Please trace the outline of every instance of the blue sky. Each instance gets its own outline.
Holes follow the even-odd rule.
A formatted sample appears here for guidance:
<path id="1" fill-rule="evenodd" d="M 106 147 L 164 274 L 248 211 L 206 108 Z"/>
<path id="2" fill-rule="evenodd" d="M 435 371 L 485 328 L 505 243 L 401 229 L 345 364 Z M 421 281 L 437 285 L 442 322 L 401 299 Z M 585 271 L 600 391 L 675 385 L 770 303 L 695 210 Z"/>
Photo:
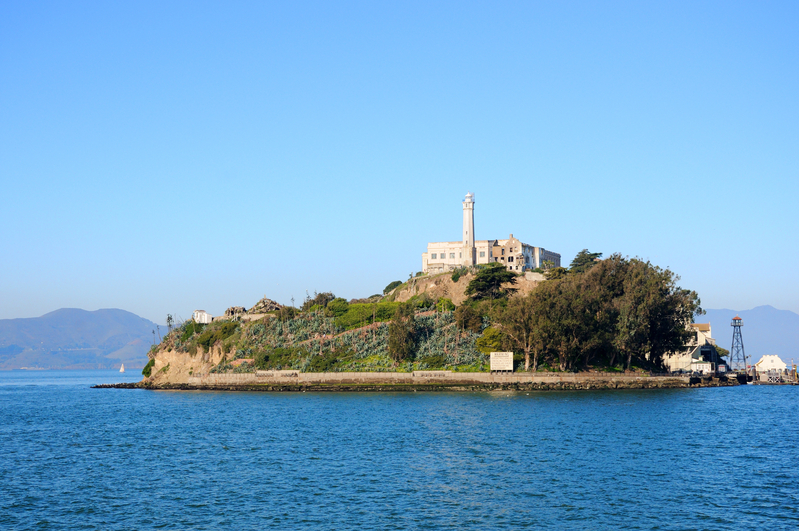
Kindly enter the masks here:
<path id="1" fill-rule="evenodd" d="M 196 308 L 218 314 L 231 305 L 251 306 L 264 294 L 282 303 L 300 302 L 307 292 L 330 290 L 347 298 L 368 296 L 420 269 L 426 242 L 461 238 L 461 201 L 468 190 L 476 193 L 476 238 L 516 238 L 561 253 L 566 266 L 580 249 L 642 257 L 681 275 L 681 286 L 698 291 L 704 307 L 745 309 L 764 304 L 799 312 L 797 229 L 799 225 L 799 3 L 795 2 L 68 2 L 5 2 L 0 5 L 0 177 L 4 194 L 0 214 L 0 318 L 37 316 L 61 307 L 122 308 L 163 323 L 167 312 L 185 318 Z"/>

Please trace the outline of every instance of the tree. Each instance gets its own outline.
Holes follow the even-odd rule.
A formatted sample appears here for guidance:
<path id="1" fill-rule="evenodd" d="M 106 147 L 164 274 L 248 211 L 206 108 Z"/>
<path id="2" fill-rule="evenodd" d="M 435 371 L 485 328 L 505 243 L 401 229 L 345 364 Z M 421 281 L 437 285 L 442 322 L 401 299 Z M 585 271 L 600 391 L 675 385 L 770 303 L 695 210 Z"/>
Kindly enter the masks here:
<path id="1" fill-rule="evenodd" d="M 521 350 L 525 357 L 525 371 L 530 370 L 531 361 L 530 354 L 534 347 L 537 327 L 536 316 L 536 301 L 531 293 L 522 297 L 517 297 L 509 300 L 507 306 L 499 310 L 499 314 L 497 319 L 499 328 L 506 337 L 515 350 Z M 534 371 L 537 367 L 537 354 L 533 366 Z"/>
<path id="2" fill-rule="evenodd" d="M 415 344 L 415 325 L 413 308 L 409 305 L 405 304 L 401 304 L 397 309 L 389 325 L 388 344 L 389 354 L 395 362 L 400 362 L 410 357 L 413 352 Z"/>
<path id="3" fill-rule="evenodd" d="M 629 260 L 628 270 L 624 282 L 623 294 L 615 301 L 619 312 L 616 332 L 615 345 L 625 358 L 625 366 L 629 370 L 633 357 L 657 365 L 661 364 L 665 354 L 682 349 L 692 334 L 687 328 L 694 314 L 702 312 L 699 299 L 696 293 L 676 287 L 676 282 L 679 278 L 673 273 L 637 259 Z"/>
<path id="4" fill-rule="evenodd" d="M 569 271 L 572 273 L 578 273 L 585 272 L 596 264 L 603 253 L 590 253 L 587 249 L 583 249 L 574 258 L 570 265 Z"/>
<path id="5" fill-rule="evenodd" d="M 475 277 L 468 285 L 465 294 L 470 296 L 473 300 L 506 298 L 505 297 L 517 289 L 513 287 L 502 287 L 503 284 L 512 284 L 516 282 L 517 275 L 511 271 L 507 270 L 502 264 L 494 263 L 485 268 L 479 270 Z"/>
<path id="6" fill-rule="evenodd" d="M 714 346 L 719 357 L 727 357 L 729 354 L 729 350 L 726 349 L 716 344 L 715 346 Z"/>
<path id="7" fill-rule="evenodd" d="M 402 285 L 402 281 L 398 280 L 394 281 L 393 281 L 386 286 L 383 291 L 383 295 L 387 294 L 399 286 Z"/>
<path id="8" fill-rule="evenodd" d="M 331 292 L 325 292 L 319 293 L 315 292 L 312 299 L 308 294 L 301 307 L 301 311 L 305 312 L 309 310 L 315 306 L 320 307 L 323 309 L 333 300 L 337 297 Z"/>
<path id="9" fill-rule="evenodd" d="M 475 333 L 481 333 L 482 329 L 482 318 L 468 303 L 455 308 L 455 316 L 454 314 L 456 325 L 463 330 L 470 330 Z"/>
<path id="10" fill-rule="evenodd" d="M 545 271 L 545 276 L 547 280 L 559 280 L 566 277 L 569 271 L 565 268 L 561 267 L 556 267 Z"/>
<path id="11" fill-rule="evenodd" d="M 475 343 L 476 348 L 482 353 L 487 355 L 493 352 L 501 351 L 506 340 L 505 336 L 497 328 L 491 327 L 487 327 L 483 332 L 481 337 L 476 340 Z"/>

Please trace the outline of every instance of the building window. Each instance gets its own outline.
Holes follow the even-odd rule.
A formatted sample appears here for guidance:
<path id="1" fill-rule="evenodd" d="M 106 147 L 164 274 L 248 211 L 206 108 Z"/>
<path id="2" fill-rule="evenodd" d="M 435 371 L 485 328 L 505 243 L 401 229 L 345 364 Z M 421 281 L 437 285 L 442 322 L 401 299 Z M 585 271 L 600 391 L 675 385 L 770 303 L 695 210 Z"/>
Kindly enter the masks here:
<path id="1" fill-rule="evenodd" d="M 479 257 L 480 255 L 481 259 L 483 257 L 485 257 L 485 253 L 484 251 L 480 251 Z"/>
<path id="2" fill-rule="evenodd" d="M 436 253 L 432 253 L 432 258 L 433 260 L 437 259 L 437 255 Z"/>
<path id="3" fill-rule="evenodd" d="M 504 255 L 505 253 L 505 249 L 502 249 L 501 254 Z"/>
<path id="4" fill-rule="evenodd" d="M 450 259 L 454 259 L 455 257 L 455 253 L 450 253 Z"/>
<path id="5" fill-rule="evenodd" d="M 513 256 L 509 256 L 508 258 L 508 262 L 513 262 L 514 260 L 513 261 Z"/>
<path id="6" fill-rule="evenodd" d="M 463 252 L 459 253 L 459 258 L 462 258 L 462 253 Z"/>

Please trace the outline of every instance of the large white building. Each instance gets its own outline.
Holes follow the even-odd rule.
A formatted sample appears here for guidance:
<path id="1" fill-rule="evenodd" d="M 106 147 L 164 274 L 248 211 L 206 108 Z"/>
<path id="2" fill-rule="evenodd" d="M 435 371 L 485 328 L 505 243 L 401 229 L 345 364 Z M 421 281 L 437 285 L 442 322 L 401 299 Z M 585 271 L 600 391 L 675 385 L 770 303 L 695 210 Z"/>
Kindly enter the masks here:
<path id="1" fill-rule="evenodd" d="M 422 272 L 427 273 L 435 273 L 449 271 L 461 267 L 467 267 L 479 264 L 502 263 L 507 269 L 520 272 L 544 267 L 546 265 L 553 267 L 561 267 L 561 255 L 539 247 L 535 247 L 520 241 L 511 234 L 508 239 L 484 240 L 475 240 L 474 223 L 474 195 L 467 192 L 463 205 L 463 237 L 461 241 L 431 242 L 427 244 L 427 252 L 422 254 Z"/>

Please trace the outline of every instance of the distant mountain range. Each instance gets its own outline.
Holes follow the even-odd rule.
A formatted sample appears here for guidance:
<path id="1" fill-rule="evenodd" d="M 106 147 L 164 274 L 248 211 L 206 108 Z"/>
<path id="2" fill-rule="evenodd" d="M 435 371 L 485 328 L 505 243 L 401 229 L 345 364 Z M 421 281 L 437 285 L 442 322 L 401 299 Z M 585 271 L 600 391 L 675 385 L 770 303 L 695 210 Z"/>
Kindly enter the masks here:
<path id="1" fill-rule="evenodd" d="M 147 353 L 152 343 L 156 324 L 127 311 L 116 309 L 105 309 L 94 311 L 66 308 L 35 318 L 5 319 L 0 321 L 0 369 L 39 368 L 64 369 L 83 369 L 118 368 L 122 362 L 131 369 L 143 367 L 147 361 Z"/>
<path id="2" fill-rule="evenodd" d="M 792 358 L 795 363 L 799 363 L 799 314 L 786 310 L 779 310 L 771 306 L 757 306 L 753 309 L 740 311 L 725 309 L 706 310 L 706 315 L 696 317 L 694 321 L 703 323 L 710 322 L 712 336 L 721 347 L 729 350 L 732 342 L 732 333 L 731 320 L 737 315 L 743 319 L 742 337 L 746 356 L 756 362 L 764 355 L 776 354 L 786 363 L 790 363 Z"/>

